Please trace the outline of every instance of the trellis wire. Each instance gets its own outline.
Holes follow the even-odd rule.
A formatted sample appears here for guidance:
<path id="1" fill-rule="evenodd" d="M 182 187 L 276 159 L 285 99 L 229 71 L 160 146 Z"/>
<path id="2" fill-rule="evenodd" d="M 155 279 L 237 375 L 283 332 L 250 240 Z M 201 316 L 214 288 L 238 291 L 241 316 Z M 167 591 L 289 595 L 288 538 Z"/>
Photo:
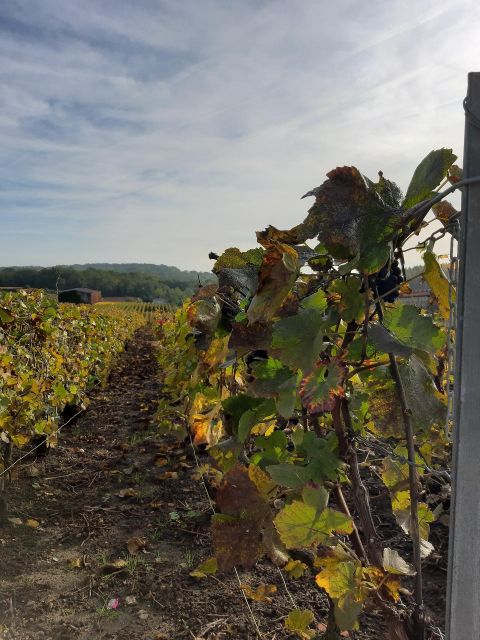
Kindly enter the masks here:
<path id="1" fill-rule="evenodd" d="M 451 234 L 450 242 L 449 261 L 449 281 L 448 290 L 449 316 L 447 332 L 447 355 L 446 380 L 447 402 L 447 414 L 445 424 L 445 436 L 450 440 L 451 434 L 450 424 L 453 414 L 453 407 L 454 399 L 452 378 L 455 362 L 455 337 L 457 316 L 456 309 L 456 299 L 454 299 L 454 292 L 456 291 L 458 275 L 458 260 L 457 251 L 458 247 L 453 234 Z"/>

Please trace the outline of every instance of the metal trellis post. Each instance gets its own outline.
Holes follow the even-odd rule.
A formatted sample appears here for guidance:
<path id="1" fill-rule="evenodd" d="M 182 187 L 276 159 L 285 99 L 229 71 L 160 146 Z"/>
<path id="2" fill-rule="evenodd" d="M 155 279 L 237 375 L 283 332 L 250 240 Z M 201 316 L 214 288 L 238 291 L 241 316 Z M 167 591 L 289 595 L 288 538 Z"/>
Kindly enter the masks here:
<path id="1" fill-rule="evenodd" d="M 450 529 L 447 605 L 447 640 L 480 640 L 480 182 L 463 187 L 461 227 L 459 247 L 460 267 L 458 283 L 457 350 L 455 370 L 453 470 L 453 490 Z M 468 75 L 468 91 L 465 106 L 466 115 L 463 172 L 465 178 L 480 175 L 480 73 L 476 72 Z"/>

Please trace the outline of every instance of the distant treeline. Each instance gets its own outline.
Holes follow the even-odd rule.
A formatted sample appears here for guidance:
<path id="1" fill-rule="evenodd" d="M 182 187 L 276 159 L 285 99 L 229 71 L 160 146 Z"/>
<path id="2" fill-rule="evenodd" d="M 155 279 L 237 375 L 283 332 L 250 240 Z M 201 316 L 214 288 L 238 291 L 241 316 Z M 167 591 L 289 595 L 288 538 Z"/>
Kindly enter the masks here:
<path id="1" fill-rule="evenodd" d="M 215 277 L 209 272 L 186 271 L 173 266 L 152 264 L 153 263 L 89 263 L 85 264 L 81 264 L 65 265 L 73 269 L 80 270 L 95 269 L 112 271 L 124 273 L 140 273 L 147 274 L 159 277 L 159 279 L 170 287 L 177 287 L 182 288 L 182 285 L 187 285 L 198 284 L 199 278 L 202 283 L 209 281 L 214 281 Z"/>
<path id="2" fill-rule="evenodd" d="M 103 296 L 131 296 L 140 298 L 145 301 L 160 299 L 165 302 L 176 305 L 181 304 L 184 299 L 192 295 L 198 287 L 198 277 L 196 272 L 183 272 L 177 269 L 181 276 L 173 272 L 174 278 L 168 280 L 152 274 L 139 271 L 134 272 L 100 268 L 93 268 L 89 266 L 59 266 L 50 268 L 27 267 L 14 267 L 0 268 L 0 286 L 13 286 L 56 290 L 83 287 L 100 290 Z M 211 280 L 213 274 L 206 274 Z M 175 269 L 173 266 L 166 269 Z M 183 276 L 188 273 L 188 277 Z"/>

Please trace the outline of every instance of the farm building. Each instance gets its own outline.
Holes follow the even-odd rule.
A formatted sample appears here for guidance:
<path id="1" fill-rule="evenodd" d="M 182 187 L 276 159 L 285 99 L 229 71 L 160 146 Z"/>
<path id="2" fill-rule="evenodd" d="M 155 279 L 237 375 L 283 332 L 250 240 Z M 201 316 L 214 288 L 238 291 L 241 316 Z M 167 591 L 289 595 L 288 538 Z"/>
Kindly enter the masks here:
<path id="1" fill-rule="evenodd" d="M 102 299 L 101 291 L 84 288 L 74 288 L 70 289 L 59 291 L 58 298 L 59 302 L 64 302 L 80 304 L 94 304 L 98 302 Z"/>
<path id="2" fill-rule="evenodd" d="M 426 309 L 429 308 L 433 308 L 432 297 L 432 293 L 430 289 L 426 288 L 427 289 L 413 291 L 410 293 L 400 293 L 400 300 L 403 304 L 407 304 L 414 305 L 418 307 Z"/>

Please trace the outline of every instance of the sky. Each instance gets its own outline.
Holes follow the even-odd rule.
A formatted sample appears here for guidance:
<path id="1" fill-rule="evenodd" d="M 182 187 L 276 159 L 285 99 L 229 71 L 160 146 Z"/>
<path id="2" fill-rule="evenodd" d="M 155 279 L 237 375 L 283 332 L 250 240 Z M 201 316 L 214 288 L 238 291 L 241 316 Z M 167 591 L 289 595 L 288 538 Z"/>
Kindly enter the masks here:
<path id="1" fill-rule="evenodd" d="M 209 251 L 221 252 L 229 246 L 255 247 L 255 232 L 269 224 L 287 229 L 302 221 L 313 202 L 299 197 L 323 181 L 328 170 L 340 165 L 354 165 L 373 179 L 380 169 L 405 190 L 416 165 L 432 148 L 451 147 L 462 158 L 464 118 L 462 106 L 469 71 L 480 70 L 480 3 L 474 1 L 418 0 L 181 0 L 9 0 L 0 3 L 0 265 L 47 265 L 90 262 L 148 262 L 169 264 L 188 269 L 210 269 Z"/>

